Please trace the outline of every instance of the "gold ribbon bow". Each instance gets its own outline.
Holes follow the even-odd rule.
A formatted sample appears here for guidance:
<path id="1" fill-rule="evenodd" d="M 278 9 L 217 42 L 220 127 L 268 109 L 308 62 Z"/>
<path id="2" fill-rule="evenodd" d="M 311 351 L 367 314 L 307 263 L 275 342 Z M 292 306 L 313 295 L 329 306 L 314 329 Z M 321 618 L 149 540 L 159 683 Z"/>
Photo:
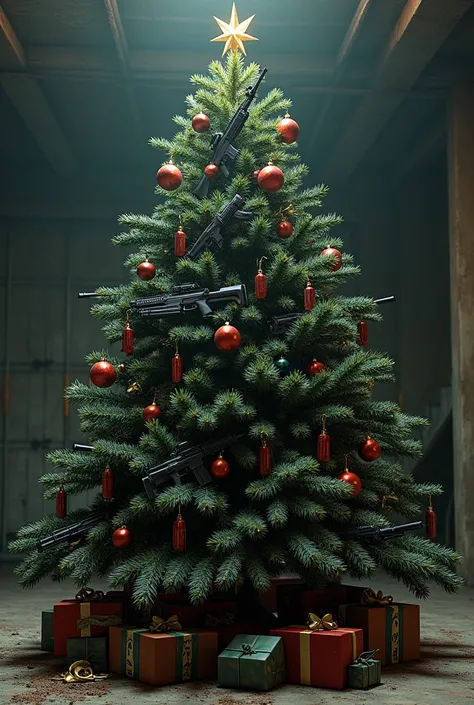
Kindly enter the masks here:
<path id="1" fill-rule="evenodd" d="M 376 594 L 373 589 L 367 588 L 364 592 L 360 602 L 365 605 L 378 606 L 386 606 L 392 604 L 394 598 L 390 595 L 385 596 L 380 589 Z"/>
<path id="2" fill-rule="evenodd" d="M 167 620 L 165 620 L 160 617 L 156 616 L 152 616 L 152 622 L 149 627 L 149 631 L 163 633 L 171 631 L 178 631 L 182 630 L 182 627 L 178 620 L 178 615 L 173 615 Z"/>
<path id="3" fill-rule="evenodd" d="M 77 629 L 80 631 L 88 627 L 95 626 L 107 627 L 114 626 L 118 626 L 122 624 L 122 620 L 120 617 L 111 615 L 93 615 L 88 617 L 82 618 L 77 621 Z"/>
<path id="4" fill-rule="evenodd" d="M 323 631 L 321 630 L 329 631 L 334 630 L 338 628 L 338 624 L 334 619 L 332 613 L 327 613 L 321 618 L 313 613 L 309 613 L 308 618 L 307 625 L 309 630 L 314 631 Z"/>
<path id="5" fill-rule="evenodd" d="M 100 591 L 97 591 L 92 588 L 88 587 L 84 587 L 76 594 L 75 599 L 78 601 L 84 601 L 88 602 L 93 601 L 99 601 L 104 599 L 104 592 Z"/>
<path id="6" fill-rule="evenodd" d="M 103 680 L 109 677 L 109 674 L 94 674 L 93 670 L 89 662 L 84 660 L 78 660 L 70 665 L 68 671 L 52 678 L 51 680 L 59 680 L 67 683 L 78 682 L 89 682 L 99 680 Z"/>
<path id="7" fill-rule="evenodd" d="M 221 616 L 216 616 L 211 614 L 207 614 L 206 617 L 204 627 L 216 627 L 226 625 L 230 625 L 234 624 L 234 615 L 231 613 L 226 613 Z"/>

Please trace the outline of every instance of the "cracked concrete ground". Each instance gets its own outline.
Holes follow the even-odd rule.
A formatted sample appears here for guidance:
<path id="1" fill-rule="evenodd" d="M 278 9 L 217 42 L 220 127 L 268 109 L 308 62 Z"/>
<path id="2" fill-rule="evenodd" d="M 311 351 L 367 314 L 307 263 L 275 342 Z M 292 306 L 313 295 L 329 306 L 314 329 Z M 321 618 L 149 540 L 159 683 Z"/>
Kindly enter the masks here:
<path id="1" fill-rule="evenodd" d="M 434 588 L 431 599 L 421 603 L 422 661 L 384 669 L 381 686 L 370 691 L 330 691 L 306 687 L 284 686 L 268 694 L 254 694 L 220 689 L 213 684 L 197 682 L 159 688 L 148 686 L 116 676 L 107 681 L 88 684 L 67 684 L 49 679 L 65 669 L 63 663 L 39 649 L 41 610 L 51 607 L 54 602 L 73 597 L 76 591 L 69 581 L 59 585 L 45 582 L 30 591 L 22 591 L 17 585 L 11 564 L 0 565 L 0 705 L 74 705 L 78 702 L 88 705 L 128 705 L 132 699 L 135 705 L 184 705 L 189 702 L 198 705 L 287 705 L 324 705 L 339 703 L 398 705 L 474 705 L 474 590 L 465 588 L 459 595 L 449 596 Z M 392 594 L 397 601 L 414 601 L 407 591 L 383 577 L 371 582 L 374 588 Z M 98 581 L 93 584 L 94 589 L 103 589 L 107 587 Z"/>

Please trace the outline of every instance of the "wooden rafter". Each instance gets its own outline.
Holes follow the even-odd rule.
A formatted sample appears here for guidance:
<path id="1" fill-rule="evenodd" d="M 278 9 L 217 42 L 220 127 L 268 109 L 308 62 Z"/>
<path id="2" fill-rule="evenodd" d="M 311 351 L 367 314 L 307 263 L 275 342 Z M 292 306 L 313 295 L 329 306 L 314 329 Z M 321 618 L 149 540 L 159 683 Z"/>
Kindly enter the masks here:
<path id="1" fill-rule="evenodd" d="M 473 4 L 473 0 L 407 0 L 407 1 L 381 55 L 372 87 L 372 93 L 363 100 L 358 110 L 347 123 L 347 128 L 332 150 L 325 174 L 325 178 L 328 182 L 347 178 L 352 174 L 369 148 L 402 102 L 429 62 L 461 18 Z"/>

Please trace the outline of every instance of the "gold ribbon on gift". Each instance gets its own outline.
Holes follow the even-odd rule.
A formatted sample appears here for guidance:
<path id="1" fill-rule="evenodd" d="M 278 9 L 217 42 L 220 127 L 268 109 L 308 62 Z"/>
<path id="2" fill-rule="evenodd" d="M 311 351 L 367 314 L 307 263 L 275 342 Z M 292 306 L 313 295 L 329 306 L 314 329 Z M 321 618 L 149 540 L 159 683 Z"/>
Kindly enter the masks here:
<path id="1" fill-rule="evenodd" d="M 81 633 L 82 637 L 82 630 L 90 629 L 91 626 L 100 626 L 105 627 L 118 626 L 122 624 L 122 620 L 120 617 L 111 615 L 94 615 L 84 618 L 77 620 L 77 628 Z"/>
<path id="2" fill-rule="evenodd" d="M 383 593 L 380 589 L 377 593 L 372 589 L 368 587 L 364 592 L 361 599 L 361 604 L 371 606 L 386 606 L 392 604 L 394 598 L 390 595 L 383 595 Z"/>
<path id="3" fill-rule="evenodd" d="M 88 587 L 84 587 L 76 594 L 75 599 L 77 601 L 84 602 L 99 601 L 104 599 L 104 592 L 100 591 L 97 591 L 92 588 Z"/>
<path id="4" fill-rule="evenodd" d="M 307 623 L 308 629 L 311 631 L 329 631 L 338 629 L 338 624 L 334 619 L 332 613 L 327 613 L 321 618 L 313 613 L 309 613 Z"/>
<path id="5" fill-rule="evenodd" d="M 105 679 L 109 677 L 109 674 L 94 674 L 91 664 L 87 661 L 83 660 L 79 660 L 70 665 L 68 671 L 57 676 L 52 677 L 51 680 L 57 680 L 69 683 L 76 682 L 88 682 Z"/>
<path id="6" fill-rule="evenodd" d="M 204 626 L 209 628 L 234 624 L 234 615 L 231 613 L 226 613 L 221 616 L 216 616 L 211 614 L 207 614 L 206 617 Z"/>
<path id="7" fill-rule="evenodd" d="M 160 617 L 156 616 L 152 616 L 152 622 L 149 627 L 149 631 L 152 632 L 165 633 L 171 631 L 181 631 L 182 627 L 178 620 L 178 615 L 173 615 L 166 620 L 165 620 Z"/>

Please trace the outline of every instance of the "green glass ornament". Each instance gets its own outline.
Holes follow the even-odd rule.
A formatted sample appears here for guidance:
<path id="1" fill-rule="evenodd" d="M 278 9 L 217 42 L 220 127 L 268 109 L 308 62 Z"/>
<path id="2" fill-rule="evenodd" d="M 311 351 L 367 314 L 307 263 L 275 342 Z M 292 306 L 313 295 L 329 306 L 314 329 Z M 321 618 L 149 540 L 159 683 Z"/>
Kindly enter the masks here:
<path id="1" fill-rule="evenodd" d="M 289 362 L 286 358 L 282 357 L 280 357 L 275 363 L 276 367 L 283 373 L 287 373 L 289 369 Z"/>

